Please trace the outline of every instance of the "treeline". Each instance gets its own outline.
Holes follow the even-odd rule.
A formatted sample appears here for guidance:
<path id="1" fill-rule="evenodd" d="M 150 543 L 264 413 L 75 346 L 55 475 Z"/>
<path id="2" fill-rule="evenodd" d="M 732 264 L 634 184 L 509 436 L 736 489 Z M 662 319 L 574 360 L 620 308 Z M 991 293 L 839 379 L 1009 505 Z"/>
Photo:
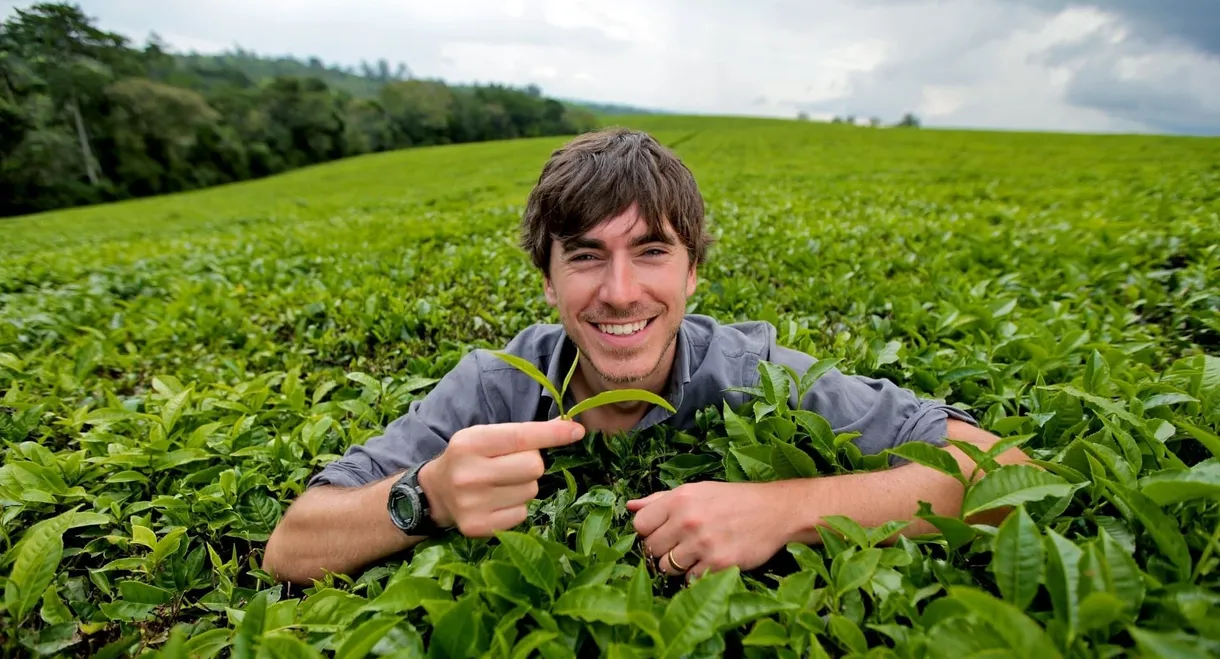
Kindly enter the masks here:
<path id="1" fill-rule="evenodd" d="M 260 177 L 352 155 L 415 146 L 576 133 L 595 127 L 594 115 L 542 96 L 537 87 L 518 89 L 495 85 L 456 88 L 433 80 L 391 79 L 380 85 L 376 97 L 363 98 L 330 87 L 318 76 L 278 76 L 262 81 L 222 61 L 176 57 L 155 37 L 142 48 L 133 47 L 125 37 L 99 29 L 76 5 L 46 3 L 19 10 L 0 27 L 0 217 L 185 190 Z"/>

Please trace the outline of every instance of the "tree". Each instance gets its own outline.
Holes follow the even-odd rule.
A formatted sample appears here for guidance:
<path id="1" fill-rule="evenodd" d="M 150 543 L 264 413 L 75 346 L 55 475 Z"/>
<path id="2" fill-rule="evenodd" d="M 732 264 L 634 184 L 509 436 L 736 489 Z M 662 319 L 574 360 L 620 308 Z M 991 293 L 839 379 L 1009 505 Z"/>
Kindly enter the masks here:
<path id="1" fill-rule="evenodd" d="M 344 110 L 346 118 L 345 127 L 345 144 L 349 155 L 389 150 L 395 147 L 393 132 L 385 112 L 377 99 L 349 99 Z"/>
<path id="2" fill-rule="evenodd" d="M 189 159 L 202 127 L 214 124 L 220 117 L 219 113 L 208 105 L 203 96 L 192 90 L 166 85 L 144 78 L 125 78 L 108 86 L 105 93 L 112 106 L 107 133 L 111 147 L 107 156 L 114 162 L 113 169 L 128 194 L 145 195 L 175 191 L 190 187 L 189 180 L 192 175 Z"/>
<path id="3" fill-rule="evenodd" d="M 396 142 L 401 145 L 430 145 L 450 142 L 449 136 L 450 120 L 455 105 L 454 94 L 445 84 L 437 81 L 410 80 L 390 83 L 382 87 L 380 99 Z"/>
<path id="4" fill-rule="evenodd" d="M 451 87 L 438 80 L 417 80 L 403 62 L 391 74 L 389 62 L 362 63 L 366 77 L 348 76 L 317 58 L 261 57 L 240 47 L 221 55 L 175 54 L 154 31 L 140 48 L 129 45 L 125 38 L 100 29 L 75 5 L 42 3 L 17 11 L 0 25 L 0 216 L 197 188 L 255 177 L 347 156 L 418 145 L 585 132 L 598 124 L 592 113 L 543 96 L 540 87 Z"/>
<path id="5" fill-rule="evenodd" d="M 341 106 L 323 81 L 312 78 L 277 77 L 265 88 L 261 96 L 259 124 L 267 145 L 282 158 L 284 166 L 293 168 L 343 157 L 346 151 L 343 141 L 345 130 Z"/>
<path id="6" fill-rule="evenodd" d="M 919 128 L 921 124 L 919 119 L 913 113 L 907 112 L 896 126 L 903 127 Z"/>
<path id="7" fill-rule="evenodd" d="M 84 107 L 101 96 L 102 90 L 111 79 L 126 68 L 137 68 L 130 60 L 125 37 L 97 29 L 78 7 L 62 4 L 38 3 L 27 10 L 15 9 L 16 15 L 4 24 L 0 37 L 0 49 L 15 62 L 23 64 L 44 87 L 56 109 L 70 115 L 81 152 L 81 165 L 90 183 L 95 186 L 100 184 L 98 168 L 91 146 Z"/>

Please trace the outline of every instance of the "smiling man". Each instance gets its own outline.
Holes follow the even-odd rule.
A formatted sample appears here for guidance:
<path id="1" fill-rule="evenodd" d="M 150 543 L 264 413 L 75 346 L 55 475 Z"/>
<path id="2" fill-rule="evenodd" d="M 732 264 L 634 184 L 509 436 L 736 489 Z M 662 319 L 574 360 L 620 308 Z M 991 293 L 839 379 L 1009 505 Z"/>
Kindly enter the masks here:
<path id="1" fill-rule="evenodd" d="M 307 491 L 291 506 L 267 543 L 264 568 L 281 580 L 305 583 L 329 572 L 350 573 L 449 528 L 471 537 L 486 537 L 522 523 L 545 469 L 544 450 L 581 440 L 587 431 L 636 431 L 658 424 L 693 429 L 696 412 L 709 406 L 740 405 L 746 398 L 728 389 L 757 385 L 757 365 L 764 360 L 806 371 L 815 359 L 776 344 L 776 329 L 763 321 L 728 324 L 684 312 L 711 242 L 705 228 L 703 201 L 692 174 L 674 154 L 644 133 L 615 128 L 582 135 L 551 156 L 530 196 L 522 222 L 522 245 L 542 273 L 547 301 L 557 309 L 561 323 L 531 326 L 510 341 L 504 350 L 533 363 L 559 384 L 579 347 L 582 356 L 569 388 L 570 404 L 614 388 L 643 388 L 664 397 L 677 412 L 641 402 L 590 409 L 576 421 L 556 421 L 557 406 L 542 387 L 484 350 L 470 353 L 423 399 L 415 402 L 379 436 L 351 449 L 312 478 Z M 910 463 L 880 472 L 758 483 L 698 482 L 630 502 L 627 506 L 650 554 L 671 574 L 694 574 L 734 566 L 749 570 L 766 562 L 789 542 L 819 543 L 817 529 L 826 515 L 846 515 L 869 527 L 893 520 L 912 520 L 906 534 L 932 530 L 914 515 L 923 500 L 941 515 L 960 511 L 962 489 L 955 479 Z M 970 416 L 950 406 L 919 398 L 889 381 L 848 375 L 832 368 L 802 398 L 789 404 L 823 415 L 836 433 L 859 431 L 856 444 L 868 455 L 908 442 L 942 443 L 945 437 L 971 442 L 986 451 L 998 438 L 980 429 Z M 1024 454 L 1014 448 L 999 457 L 1001 464 L 1025 461 Z M 967 474 L 975 466 L 963 452 L 948 447 Z"/>

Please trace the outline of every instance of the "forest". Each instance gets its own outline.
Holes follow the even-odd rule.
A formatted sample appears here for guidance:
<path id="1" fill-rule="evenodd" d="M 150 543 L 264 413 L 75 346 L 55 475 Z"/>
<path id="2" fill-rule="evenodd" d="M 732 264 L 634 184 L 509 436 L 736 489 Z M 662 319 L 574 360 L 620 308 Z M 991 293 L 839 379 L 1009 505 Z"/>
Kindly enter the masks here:
<path id="1" fill-rule="evenodd" d="M 593 113 L 545 96 L 536 86 L 517 88 L 501 85 L 451 86 L 442 81 L 414 78 L 402 63 L 391 73 L 384 60 L 358 74 L 323 67 L 316 59 L 305 66 L 288 67 L 241 53 L 238 57 L 183 56 L 154 35 L 141 47 L 122 35 L 106 31 L 74 4 L 41 3 L 18 9 L 0 26 L 0 217 L 190 190 L 261 177 L 354 155 L 412 147 L 512 138 L 573 134 L 595 127 Z"/>

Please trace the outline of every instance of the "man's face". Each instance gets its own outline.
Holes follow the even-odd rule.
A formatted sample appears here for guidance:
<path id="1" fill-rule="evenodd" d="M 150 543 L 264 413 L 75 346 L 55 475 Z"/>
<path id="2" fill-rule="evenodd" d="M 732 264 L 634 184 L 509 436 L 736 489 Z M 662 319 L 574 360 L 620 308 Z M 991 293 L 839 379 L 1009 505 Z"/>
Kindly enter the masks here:
<path id="1" fill-rule="evenodd" d="M 553 240 L 549 274 L 545 287 L 548 302 L 557 308 L 564 328 L 580 349 L 585 367 L 591 365 L 606 387 L 642 383 L 661 386 L 672 365 L 676 335 L 685 313 L 687 299 L 698 283 L 686 249 L 667 222 L 664 236 L 649 235 L 647 224 L 634 205 L 624 213 L 603 222 L 589 232 L 566 244 Z"/>

